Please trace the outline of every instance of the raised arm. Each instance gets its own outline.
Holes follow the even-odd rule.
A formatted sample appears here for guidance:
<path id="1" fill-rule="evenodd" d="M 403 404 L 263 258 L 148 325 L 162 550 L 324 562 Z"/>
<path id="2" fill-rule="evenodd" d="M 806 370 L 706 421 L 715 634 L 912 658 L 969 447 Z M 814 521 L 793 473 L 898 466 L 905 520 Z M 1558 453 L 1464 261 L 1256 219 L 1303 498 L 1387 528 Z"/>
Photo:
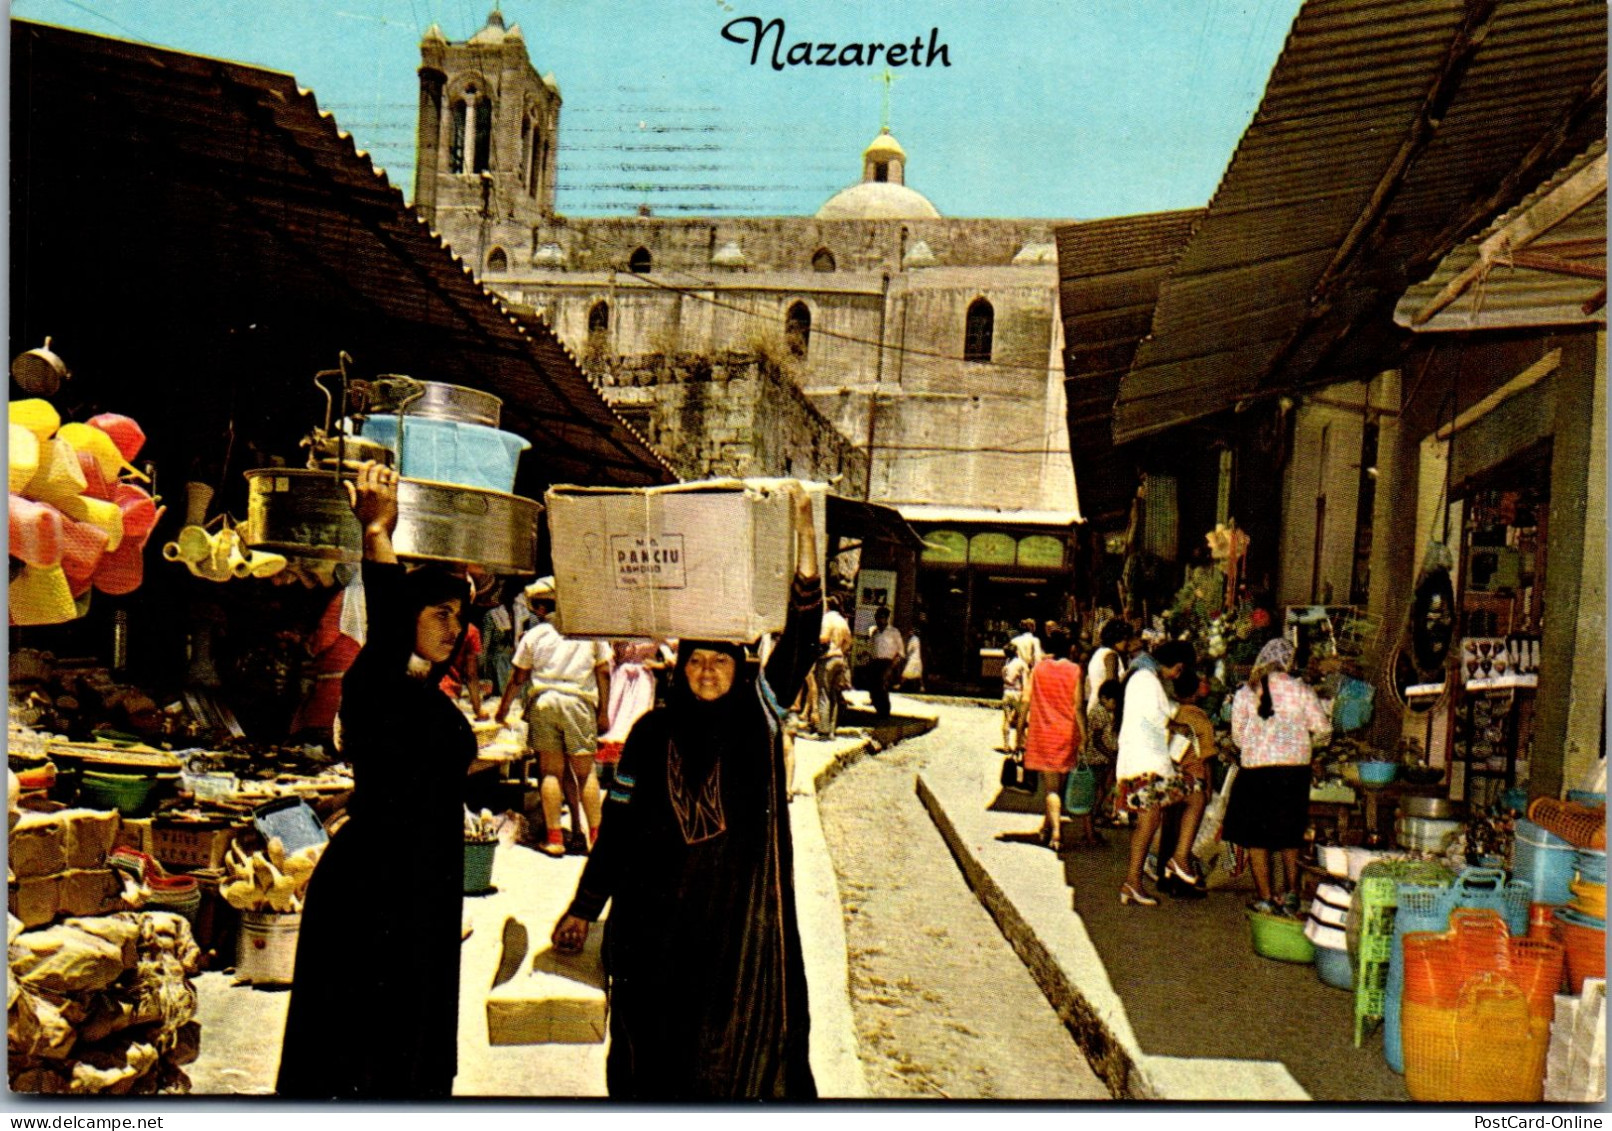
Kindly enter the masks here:
<path id="1" fill-rule="evenodd" d="M 818 570 L 816 538 L 810 499 L 799 482 L 789 481 L 785 488 L 792 501 L 792 518 L 795 534 L 796 568 L 785 626 L 767 662 L 765 679 L 780 703 L 792 703 L 817 657 L 823 609 L 822 585 Z"/>

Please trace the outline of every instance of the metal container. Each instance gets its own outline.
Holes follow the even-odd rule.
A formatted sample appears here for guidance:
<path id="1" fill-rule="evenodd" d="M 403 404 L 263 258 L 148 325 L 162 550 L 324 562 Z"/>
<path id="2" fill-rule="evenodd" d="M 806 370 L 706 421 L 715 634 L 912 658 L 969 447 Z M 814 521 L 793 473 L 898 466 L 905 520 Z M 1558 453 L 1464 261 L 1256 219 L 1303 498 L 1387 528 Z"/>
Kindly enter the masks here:
<path id="1" fill-rule="evenodd" d="M 399 520 L 392 542 L 400 559 L 474 564 L 498 574 L 529 574 L 535 572 L 540 503 L 526 498 L 489 491 L 401 479 L 399 486 Z M 249 487 L 248 516 L 241 533 L 248 547 L 292 555 L 352 562 L 361 560 L 361 534 L 343 486 L 328 472 L 300 469 L 265 468 L 245 472 Z"/>
<path id="2" fill-rule="evenodd" d="M 1463 829 L 1462 822 L 1452 819 L 1440 819 L 1401 815 L 1396 822 L 1396 840 L 1400 847 L 1408 850 L 1441 853 L 1447 850 L 1451 842 Z"/>
<path id="3" fill-rule="evenodd" d="M 375 382 L 373 412 L 400 412 L 411 417 L 456 421 L 496 428 L 500 425 L 502 400 L 497 396 L 474 389 L 438 382 L 424 382 L 396 377 L 385 377 Z M 417 397 L 413 395 L 416 388 L 423 390 Z"/>
<path id="4" fill-rule="evenodd" d="M 1402 795 L 1397 804 L 1399 813 L 1404 816 L 1437 819 L 1457 818 L 1460 814 L 1461 803 L 1446 797 Z"/>

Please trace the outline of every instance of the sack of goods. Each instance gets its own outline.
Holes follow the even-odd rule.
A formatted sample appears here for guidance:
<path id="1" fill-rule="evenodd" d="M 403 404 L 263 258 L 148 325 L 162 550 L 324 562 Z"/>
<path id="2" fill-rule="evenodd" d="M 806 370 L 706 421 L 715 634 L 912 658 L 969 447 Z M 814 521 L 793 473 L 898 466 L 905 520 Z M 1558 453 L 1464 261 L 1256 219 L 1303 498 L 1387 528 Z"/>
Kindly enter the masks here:
<path id="1" fill-rule="evenodd" d="M 726 479 L 648 488 L 553 487 L 544 499 L 551 537 L 559 630 L 568 636 L 697 638 L 746 643 L 783 628 L 796 564 L 791 505 L 782 480 Z M 826 539 L 826 486 L 804 483 L 813 507 L 821 575 Z"/>

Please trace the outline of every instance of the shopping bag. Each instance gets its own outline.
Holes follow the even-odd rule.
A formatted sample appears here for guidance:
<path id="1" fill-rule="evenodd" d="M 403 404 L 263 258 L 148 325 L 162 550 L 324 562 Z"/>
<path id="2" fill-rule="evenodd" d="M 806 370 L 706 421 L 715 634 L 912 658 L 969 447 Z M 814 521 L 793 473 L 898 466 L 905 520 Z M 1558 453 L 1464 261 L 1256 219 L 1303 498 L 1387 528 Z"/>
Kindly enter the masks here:
<path id="1" fill-rule="evenodd" d="M 1067 775 L 1064 796 L 1064 808 L 1069 816 L 1082 816 L 1090 814 L 1096 806 L 1096 775 L 1090 767 L 1078 766 Z"/>
<path id="2" fill-rule="evenodd" d="M 1233 764 L 1228 771 L 1224 782 L 1207 805 L 1192 846 L 1192 851 L 1207 867 L 1213 863 L 1221 848 L 1221 835 L 1230 794 L 1235 782 L 1239 767 Z"/>
<path id="3" fill-rule="evenodd" d="M 1021 758 L 1013 753 L 1005 757 L 1001 768 L 1000 781 L 1002 788 L 1021 792 L 1034 793 L 1036 789 L 1035 778 L 1025 768 Z"/>

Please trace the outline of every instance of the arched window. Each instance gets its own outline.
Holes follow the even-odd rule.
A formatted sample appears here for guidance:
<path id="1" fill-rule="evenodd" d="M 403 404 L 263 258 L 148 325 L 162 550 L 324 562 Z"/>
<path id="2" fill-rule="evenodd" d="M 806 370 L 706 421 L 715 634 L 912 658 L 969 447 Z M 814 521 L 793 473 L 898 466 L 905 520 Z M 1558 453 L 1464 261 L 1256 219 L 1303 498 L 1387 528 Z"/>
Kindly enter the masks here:
<path id="1" fill-rule="evenodd" d="M 836 262 L 832 253 L 826 248 L 819 248 L 813 256 L 811 261 L 813 270 L 817 272 L 829 273 L 836 271 Z"/>
<path id="2" fill-rule="evenodd" d="M 811 325 L 811 313 L 805 303 L 796 301 L 787 311 L 785 326 L 785 340 L 791 354 L 797 357 L 805 357 L 808 350 Z"/>
<path id="3" fill-rule="evenodd" d="M 983 298 L 977 298 L 968 308 L 965 325 L 964 361 L 989 363 L 992 355 L 994 311 L 990 302 Z"/>
<path id="4" fill-rule="evenodd" d="M 487 261 L 487 272 L 492 273 L 503 273 L 508 271 L 508 260 L 506 252 L 501 247 L 494 247 L 489 254 Z"/>
<path id="5" fill-rule="evenodd" d="M 465 148 L 466 104 L 463 99 L 455 99 L 450 104 L 449 171 L 453 173 L 463 173 L 465 168 Z"/>
<path id="6" fill-rule="evenodd" d="M 609 328 L 610 310 L 607 302 L 601 300 L 595 303 L 589 310 L 587 322 L 588 333 L 592 335 L 607 332 Z"/>
<path id="7" fill-rule="evenodd" d="M 640 274 L 650 274 L 652 263 L 652 257 L 648 249 L 641 246 L 631 253 L 628 263 L 629 270 L 633 273 Z"/>
<path id="8" fill-rule="evenodd" d="M 490 147 L 493 105 L 490 97 L 477 98 L 475 105 L 475 136 L 473 172 L 484 172 L 490 168 Z"/>
<path id="9" fill-rule="evenodd" d="M 880 161 L 874 163 L 874 181 L 880 183 L 888 182 L 889 177 L 889 167 L 887 162 Z"/>

